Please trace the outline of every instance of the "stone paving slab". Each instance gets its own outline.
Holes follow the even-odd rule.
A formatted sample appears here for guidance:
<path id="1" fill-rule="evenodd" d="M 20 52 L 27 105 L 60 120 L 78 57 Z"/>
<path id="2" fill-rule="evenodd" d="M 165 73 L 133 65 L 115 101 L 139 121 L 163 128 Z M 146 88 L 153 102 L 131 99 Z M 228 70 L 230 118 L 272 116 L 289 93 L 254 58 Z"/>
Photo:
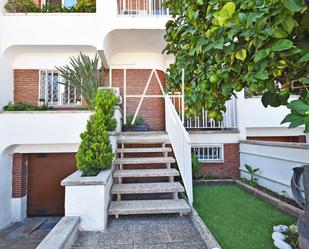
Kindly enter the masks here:
<path id="1" fill-rule="evenodd" d="M 38 245 L 45 237 L 50 231 L 57 223 L 60 219 L 60 217 L 46 217 L 44 218 L 29 218 L 22 222 L 17 222 L 10 225 L 7 228 L 0 230 L 0 249 L 35 249 Z"/>
<path id="2" fill-rule="evenodd" d="M 75 241 L 71 249 L 153 249 L 207 249 L 203 241 L 198 232 L 195 228 L 189 216 L 180 217 L 179 215 L 148 215 L 144 216 L 122 216 L 118 219 L 110 218 L 106 231 L 102 232 L 79 232 Z"/>

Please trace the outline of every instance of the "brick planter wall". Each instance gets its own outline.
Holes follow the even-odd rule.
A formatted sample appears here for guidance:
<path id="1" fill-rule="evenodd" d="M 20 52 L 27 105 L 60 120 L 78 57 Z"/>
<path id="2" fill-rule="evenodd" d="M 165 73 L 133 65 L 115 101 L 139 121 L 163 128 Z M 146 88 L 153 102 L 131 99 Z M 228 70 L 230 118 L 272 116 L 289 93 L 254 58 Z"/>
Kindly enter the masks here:
<path id="1" fill-rule="evenodd" d="M 39 70 L 27 69 L 15 69 L 14 72 L 14 103 L 23 102 L 33 105 L 38 105 L 39 97 Z"/>
<path id="2" fill-rule="evenodd" d="M 240 164 L 239 151 L 239 144 L 224 144 L 224 162 L 222 163 L 203 163 L 201 167 L 200 172 L 204 177 L 208 174 L 221 178 L 236 178 L 240 176 L 239 168 Z"/>
<path id="3" fill-rule="evenodd" d="M 27 178 L 28 164 L 27 166 L 28 156 L 25 154 L 16 153 L 13 155 L 12 172 L 12 198 L 20 198 L 25 196 L 27 191 Z"/>

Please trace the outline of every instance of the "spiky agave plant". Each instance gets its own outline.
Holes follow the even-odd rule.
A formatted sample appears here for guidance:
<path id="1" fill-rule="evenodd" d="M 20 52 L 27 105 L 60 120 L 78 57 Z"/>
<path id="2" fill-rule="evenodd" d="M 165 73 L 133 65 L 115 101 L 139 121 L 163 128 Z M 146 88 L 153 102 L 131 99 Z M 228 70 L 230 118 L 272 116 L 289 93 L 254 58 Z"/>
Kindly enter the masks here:
<path id="1" fill-rule="evenodd" d="M 56 68 L 66 83 L 76 88 L 77 92 L 81 93 L 82 97 L 83 97 L 87 104 L 89 109 L 95 109 L 95 102 L 96 96 L 98 89 L 98 87 L 103 86 L 103 66 L 97 53 L 93 60 L 87 55 L 81 52 L 80 51 L 78 57 L 71 57 L 68 65 L 57 67 Z"/>

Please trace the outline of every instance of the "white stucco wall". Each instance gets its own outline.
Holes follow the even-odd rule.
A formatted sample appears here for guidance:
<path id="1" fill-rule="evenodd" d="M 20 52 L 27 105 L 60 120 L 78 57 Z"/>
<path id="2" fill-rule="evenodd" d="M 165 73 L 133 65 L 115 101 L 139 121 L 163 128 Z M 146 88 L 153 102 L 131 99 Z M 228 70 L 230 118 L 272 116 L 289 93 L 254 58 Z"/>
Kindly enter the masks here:
<path id="1" fill-rule="evenodd" d="M 293 136 L 304 135 L 303 132 L 304 128 L 300 127 L 293 129 L 288 129 L 288 123 L 280 125 L 282 121 L 286 115 L 290 113 L 289 109 L 283 106 L 277 107 L 278 108 L 271 107 L 265 108 L 261 101 L 261 97 L 253 97 L 251 98 L 247 98 L 244 100 L 244 104 L 242 108 L 244 115 L 245 124 L 247 132 L 247 136 Z M 290 100 L 291 101 L 296 99 L 296 97 L 291 97 Z"/>
<path id="2" fill-rule="evenodd" d="M 292 197 L 290 185 L 290 181 L 293 174 L 293 168 L 302 166 L 309 163 L 309 145 L 274 142 L 267 142 L 245 141 L 240 144 L 240 168 L 242 177 L 249 178 L 244 165 L 246 164 L 254 168 L 258 168 L 260 169 L 257 174 L 258 184 L 279 193 L 283 195 L 285 193 Z"/>
<path id="3" fill-rule="evenodd" d="M 8 112 L 0 113 L 0 203 L 0 228 L 6 226 L 9 222 L 19 220 L 25 216 L 26 212 L 26 198 L 12 199 L 12 157 L 13 153 L 62 153 L 77 152 L 80 141 L 80 134 L 85 130 L 87 121 L 92 113 L 88 111 L 43 111 L 41 112 Z M 117 127 L 116 131 L 119 132 L 121 125 L 120 121 L 122 117 L 119 107 L 115 111 L 115 117 L 117 121 Z M 111 136 L 111 141 L 114 151 L 116 146 L 116 140 L 115 136 Z"/>
<path id="4" fill-rule="evenodd" d="M 28 151 L 28 153 L 43 152 L 68 152 L 72 151 L 72 147 L 77 148 L 80 141 L 80 133 L 85 129 L 87 120 L 92 112 L 84 111 L 76 112 L 13 112 L 0 114 L 0 166 L 1 170 L 0 179 L 0 228 L 6 226 L 14 217 L 14 221 L 19 216 L 17 211 L 18 207 L 23 207 L 22 203 L 18 203 L 18 200 L 12 200 L 12 153 L 17 152 Z"/>
<path id="5" fill-rule="evenodd" d="M 76 172 L 64 179 L 61 184 L 65 187 L 65 216 L 76 216 L 80 217 L 80 230 L 87 231 L 103 231 L 107 225 L 108 209 L 110 203 L 111 197 L 110 191 L 113 183 L 113 176 L 112 178 L 113 168 L 99 172 L 99 176 L 93 177 L 81 177 L 81 172 Z"/>

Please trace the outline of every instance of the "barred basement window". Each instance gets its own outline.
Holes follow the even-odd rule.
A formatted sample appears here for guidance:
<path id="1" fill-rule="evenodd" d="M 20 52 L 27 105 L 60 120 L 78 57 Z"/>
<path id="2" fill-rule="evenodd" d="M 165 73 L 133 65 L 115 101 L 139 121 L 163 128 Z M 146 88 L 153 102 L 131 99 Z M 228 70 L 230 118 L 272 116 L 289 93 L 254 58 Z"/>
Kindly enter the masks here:
<path id="1" fill-rule="evenodd" d="M 51 106 L 74 105 L 81 105 L 81 95 L 79 91 L 74 87 L 70 86 L 70 84 L 65 83 L 64 79 L 60 76 L 56 70 L 40 70 L 40 102 L 44 102 L 46 104 Z"/>
<path id="2" fill-rule="evenodd" d="M 224 152 L 223 145 L 221 144 L 210 144 L 206 145 L 205 144 L 201 145 L 193 145 L 192 148 L 192 153 L 197 156 L 198 160 L 202 162 L 223 162 L 224 160 Z"/>

